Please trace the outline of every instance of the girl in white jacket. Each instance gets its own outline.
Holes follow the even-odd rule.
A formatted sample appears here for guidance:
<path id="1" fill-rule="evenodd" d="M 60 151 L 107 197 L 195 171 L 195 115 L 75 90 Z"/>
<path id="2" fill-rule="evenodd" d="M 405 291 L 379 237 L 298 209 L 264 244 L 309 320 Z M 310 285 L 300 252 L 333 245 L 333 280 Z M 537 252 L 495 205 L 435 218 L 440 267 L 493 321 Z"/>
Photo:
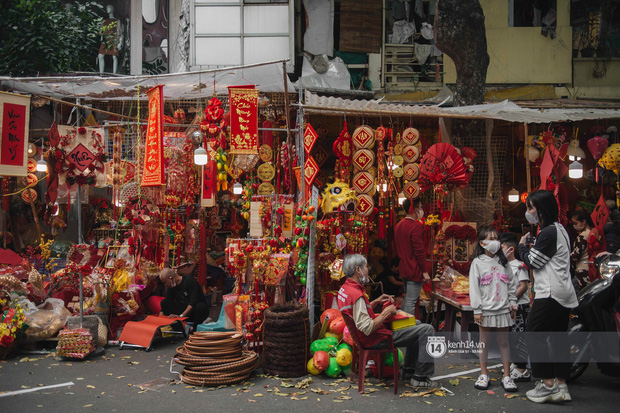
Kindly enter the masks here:
<path id="1" fill-rule="evenodd" d="M 489 383 L 489 378 L 487 369 L 488 349 L 491 333 L 496 333 L 504 370 L 502 384 L 505 391 L 514 392 L 518 390 L 510 375 L 510 355 L 508 335 L 508 329 L 512 324 L 517 306 L 515 294 L 517 283 L 507 259 L 501 249 L 498 232 L 491 227 L 480 227 L 478 234 L 478 244 L 474 252 L 469 274 L 470 299 L 475 321 L 479 326 L 481 347 L 479 356 L 481 369 L 481 373 L 475 384 L 476 389 L 487 390 Z"/>

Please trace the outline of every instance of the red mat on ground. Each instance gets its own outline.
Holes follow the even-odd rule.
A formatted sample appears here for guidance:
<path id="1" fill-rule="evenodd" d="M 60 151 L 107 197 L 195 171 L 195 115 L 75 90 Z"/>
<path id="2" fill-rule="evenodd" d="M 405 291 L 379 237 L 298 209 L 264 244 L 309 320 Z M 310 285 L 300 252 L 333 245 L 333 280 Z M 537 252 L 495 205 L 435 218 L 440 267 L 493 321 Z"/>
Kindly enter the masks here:
<path id="1" fill-rule="evenodd" d="M 149 347 L 158 329 L 164 326 L 170 325 L 177 321 L 183 321 L 187 319 L 187 317 L 170 318 L 166 316 L 148 316 L 143 321 L 131 321 L 127 322 L 119 338 L 119 341 L 140 346 L 147 348 Z"/>

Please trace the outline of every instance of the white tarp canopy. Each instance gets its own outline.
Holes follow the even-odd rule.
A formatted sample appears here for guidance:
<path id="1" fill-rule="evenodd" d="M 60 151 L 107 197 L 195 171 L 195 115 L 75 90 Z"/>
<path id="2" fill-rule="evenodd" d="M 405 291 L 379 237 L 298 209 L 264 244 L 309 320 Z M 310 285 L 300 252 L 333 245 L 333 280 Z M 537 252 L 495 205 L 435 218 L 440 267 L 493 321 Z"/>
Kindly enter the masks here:
<path id="1" fill-rule="evenodd" d="M 320 113 L 330 115 L 344 114 L 365 116 L 400 116 L 423 117 L 468 118 L 495 119 L 511 122 L 530 123 L 542 123 L 604 119 L 620 118 L 620 110 L 611 109 L 577 108 L 555 109 L 533 109 L 521 107 L 515 103 L 507 100 L 503 102 L 461 107 L 453 107 L 447 108 L 435 106 L 408 105 L 384 103 L 381 99 L 369 100 L 354 100 L 335 97 L 324 97 L 306 91 L 305 96 L 304 109 L 305 113 Z"/>
<path id="2" fill-rule="evenodd" d="M 0 77 L 0 83 L 3 87 L 20 92 L 57 98 L 80 98 L 86 100 L 121 100 L 136 99 L 139 85 L 141 97 L 145 97 L 145 92 L 156 85 L 163 84 L 164 98 L 169 100 L 182 99 L 195 99 L 213 96 L 215 82 L 216 94 L 224 95 L 228 93 L 227 86 L 255 85 L 257 89 L 263 92 L 285 92 L 282 60 L 251 65 L 194 72 L 154 75 L 105 77 L 88 75 L 84 76 L 26 77 L 13 78 L 9 77 Z M 294 87 L 286 75 L 289 92 L 295 92 Z M 203 87 L 199 89 L 199 82 Z"/>

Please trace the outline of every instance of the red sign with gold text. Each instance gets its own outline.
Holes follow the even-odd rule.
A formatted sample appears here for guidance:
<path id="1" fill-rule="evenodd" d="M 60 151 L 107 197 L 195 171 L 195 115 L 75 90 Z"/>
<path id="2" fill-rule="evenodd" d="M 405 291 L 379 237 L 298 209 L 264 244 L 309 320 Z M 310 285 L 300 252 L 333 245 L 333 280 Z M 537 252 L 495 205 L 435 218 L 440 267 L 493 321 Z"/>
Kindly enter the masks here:
<path id="1" fill-rule="evenodd" d="M 259 143 L 258 132 L 258 90 L 254 89 L 229 87 L 230 119 L 230 154 L 258 154 Z"/>
<path id="2" fill-rule="evenodd" d="M 30 97 L 0 92 L 0 175 L 5 176 L 27 176 L 27 162 L 28 158 L 26 149 L 28 144 L 30 106 Z"/>
<path id="3" fill-rule="evenodd" d="M 163 85 L 158 85 L 147 92 L 149 99 L 149 105 L 148 124 L 144 156 L 144 167 L 141 182 L 141 186 L 159 186 L 165 184 L 164 170 L 163 126 Z"/>
<path id="4" fill-rule="evenodd" d="M 207 164 L 203 168 L 202 179 L 201 202 L 201 207 L 211 207 L 215 205 L 215 196 L 217 192 L 216 189 L 217 181 L 216 177 L 217 171 L 216 162 L 212 157 Z"/>

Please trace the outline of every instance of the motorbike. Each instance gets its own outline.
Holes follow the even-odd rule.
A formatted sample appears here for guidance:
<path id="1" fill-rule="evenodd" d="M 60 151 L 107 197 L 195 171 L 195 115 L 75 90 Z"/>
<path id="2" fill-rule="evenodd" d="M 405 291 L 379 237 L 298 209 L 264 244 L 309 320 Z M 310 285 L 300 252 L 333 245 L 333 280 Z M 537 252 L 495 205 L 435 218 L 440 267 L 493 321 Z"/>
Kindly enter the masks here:
<path id="1" fill-rule="evenodd" d="M 597 336 L 596 332 L 615 332 L 620 343 L 620 255 L 607 255 L 594 261 L 602 278 L 596 279 L 577 293 L 579 304 L 572 312 L 569 327 L 569 338 L 571 342 L 571 369 L 567 382 L 573 381 L 582 375 L 593 360 L 596 353 L 605 347 L 600 342 L 601 335 Z M 620 363 L 612 362 L 596 362 L 597 366 L 602 374 L 614 377 L 620 377 Z M 620 354 L 616 354 L 616 360 Z"/>

